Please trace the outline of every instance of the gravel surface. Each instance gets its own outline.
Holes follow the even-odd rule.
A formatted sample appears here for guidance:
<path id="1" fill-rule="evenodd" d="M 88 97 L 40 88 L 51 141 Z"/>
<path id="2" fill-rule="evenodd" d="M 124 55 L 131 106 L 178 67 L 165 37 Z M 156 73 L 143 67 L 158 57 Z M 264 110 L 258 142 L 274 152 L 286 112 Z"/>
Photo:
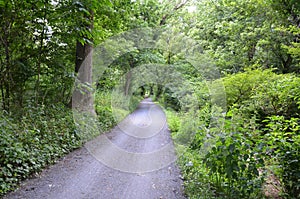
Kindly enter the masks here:
<path id="1" fill-rule="evenodd" d="M 166 123 L 166 119 L 162 110 L 149 99 L 142 101 L 137 110 L 131 114 L 107 134 L 99 136 L 86 144 L 83 148 L 76 150 L 60 160 L 58 163 L 46 169 L 37 177 L 23 182 L 20 188 L 14 192 L 10 193 L 3 198 L 8 199 L 39 199 L 43 198 L 64 199 L 150 199 L 184 199 L 182 183 L 179 170 L 175 163 L 176 157 L 173 144 Z"/>

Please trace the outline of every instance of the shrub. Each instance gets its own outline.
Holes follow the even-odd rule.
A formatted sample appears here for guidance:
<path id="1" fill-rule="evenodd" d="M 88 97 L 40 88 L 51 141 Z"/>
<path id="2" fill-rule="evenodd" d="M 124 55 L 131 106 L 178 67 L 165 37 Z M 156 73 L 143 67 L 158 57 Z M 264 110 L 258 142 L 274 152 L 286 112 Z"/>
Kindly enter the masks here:
<path id="1" fill-rule="evenodd" d="M 76 133 L 71 111 L 63 106 L 58 105 L 50 107 L 46 107 L 42 106 L 38 107 L 27 107 L 24 112 L 22 118 L 14 118 L 7 114 L 3 113 L 0 116 L 0 168 L 0 195 L 2 195 L 8 191 L 14 189 L 20 180 L 24 179 L 35 172 L 39 171 L 47 165 L 55 162 L 58 158 L 81 145 L 78 135 Z"/>
<path id="2" fill-rule="evenodd" d="M 182 156 L 179 157 L 178 162 L 181 169 L 182 177 L 183 175 L 185 189 L 184 190 L 189 199 L 206 199 L 217 198 L 215 192 L 212 188 L 212 185 L 210 177 L 208 170 L 205 166 L 200 158 L 198 151 L 187 149 Z"/>
<path id="3" fill-rule="evenodd" d="M 95 107 L 101 130 L 105 131 L 109 129 L 115 125 L 116 124 L 116 120 L 113 115 L 112 105 L 111 98 L 111 93 L 107 91 L 97 91 L 95 97 Z"/>
<path id="4" fill-rule="evenodd" d="M 227 98 L 227 104 L 229 108 L 233 105 L 238 105 L 240 106 L 249 100 L 253 95 L 258 87 L 264 83 L 272 82 L 273 80 L 277 78 L 277 75 L 274 73 L 269 69 L 267 70 L 258 69 L 254 70 L 246 70 L 245 72 L 232 75 L 228 75 L 227 77 L 223 78 L 223 82 L 225 87 Z"/>
<path id="5" fill-rule="evenodd" d="M 259 170 L 263 165 L 263 160 L 260 154 L 262 152 L 256 148 L 258 147 L 253 147 L 251 142 L 240 133 L 231 133 L 224 136 L 218 138 L 215 146 L 212 150 L 208 152 L 203 160 L 206 166 L 209 170 L 209 174 L 214 188 L 217 194 L 223 198 L 257 198 L 261 194 L 260 192 L 263 181 L 263 178 L 259 174 Z"/>
<path id="6" fill-rule="evenodd" d="M 276 115 L 283 115 L 287 117 L 295 117 L 299 113 L 300 85 L 300 79 L 294 75 L 290 74 L 277 74 L 269 70 L 264 70 L 259 69 L 255 70 L 247 70 L 246 72 L 228 76 L 223 79 L 224 84 L 226 89 L 228 110 L 233 106 L 240 108 L 240 111 L 244 111 L 245 117 L 251 117 L 251 115 L 256 115 L 256 117 L 260 119 L 260 122 L 269 116 Z"/>
<path id="7" fill-rule="evenodd" d="M 199 85 L 198 99 L 201 104 L 197 117 L 188 116 L 179 112 L 181 126 L 176 134 L 177 138 L 185 134 L 185 131 L 190 131 L 189 124 L 194 123 L 197 127 L 194 134 L 194 138 L 179 160 L 185 180 L 186 190 L 190 198 L 264 198 L 262 186 L 265 178 L 270 179 L 270 173 L 275 173 L 275 178 L 281 179 L 280 190 L 284 191 L 283 196 L 287 198 L 300 198 L 300 170 L 299 152 L 300 140 L 299 134 L 300 128 L 299 112 L 300 108 L 300 78 L 292 74 L 277 74 L 269 70 L 256 69 L 230 75 L 222 79 L 226 89 L 228 110 L 225 117 L 222 117 L 224 110 L 213 105 L 206 96 L 207 91 Z M 212 193 L 208 194 L 197 185 L 205 187 Z M 196 192 L 203 193 L 203 197 Z M 272 169 L 269 173 L 264 171 Z"/>
<path id="8" fill-rule="evenodd" d="M 187 194 L 192 198 L 253 198 L 262 197 L 262 187 L 264 180 L 264 174 L 259 172 L 264 170 L 264 154 L 265 149 L 264 144 L 260 141 L 260 137 L 253 137 L 255 134 L 255 123 L 251 124 L 244 122 L 249 120 L 244 118 L 239 113 L 239 109 L 233 109 L 227 113 L 226 120 L 218 116 L 218 112 L 222 115 L 222 110 L 216 107 L 211 110 L 210 116 L 216 116 L 219 120 L 209 120 L 207 107 L 202 109 L 199 113 L 198 119 L 202 121 L 197 123 L 199 126 L 192 142 L 179 160 L 182 171 L 185 178 L 185 182 Z"/>
<path id="9" fill-rule="evenodd" d="M 177 113 L 173 111 L 169 110 L 165 112 L 167 113 L 166 114 L 168 125 L 169 128 L 172 133 L 172 135 L 176 135 L 179 131 L 181 124 L 180 117 L 179 119 L 178 113 Z"/>
<path id="10" fill-rule="evenodd" d="M 286 119 L 282 116 L 273 116 L 268 118 L 264 121 L 266 124 L 266 131 L 268 132 L 265 137 L 266 140 L 271 150 L 271 155 L 277 160 L 273 163 L 277 166 L 277 174 L 283 184 L 285 193 L 284 194 L 286 198 L 300 198 L 300 141 L 300 133 L 299 135 L 300 127 L 300 118 L 294 118 Z"/>

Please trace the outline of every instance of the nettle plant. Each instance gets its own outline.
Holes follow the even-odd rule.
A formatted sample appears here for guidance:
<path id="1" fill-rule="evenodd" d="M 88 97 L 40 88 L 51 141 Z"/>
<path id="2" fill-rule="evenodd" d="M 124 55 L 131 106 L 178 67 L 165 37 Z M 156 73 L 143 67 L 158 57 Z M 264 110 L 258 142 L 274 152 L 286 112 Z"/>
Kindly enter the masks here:
<path id="1" fill-rule="evenodd" d="M 209 171 L 210 178 L 216 193 L 223 198 L 256 198 L 261 195 L 261 190 L 264 180 L 264 161 L 263 157 L 264 145 L 256 139 L 257 140 L 251 139 L 252 135 L 252 130 L 243 127 L 243 121 L 236 121 L 237 119 L 233 120 L 226 120 L 223 129 L 216 138 L 216 145 L 207 153 L 203 159 L 204 164 Z M 237 120 L 243 120 L 241 117 Z"/>
<path id="2" fill-rule="evenodd" d="M 274 164 L 275 164 L 277 169 L 276 173 L 280 179 L 284 189 L 282 190 L 284 191 L 283 195 L 287 198 L 300 198 L 300 159 L 299 161 L 300 153 L 300 118 L 295 118 L 285 119 L 284 116 L 272 116 L 263 121 L 266 123 L 266 134 L 265 138 L 269 147 L 272 152 L 272 156 L 275 160 Z"/>

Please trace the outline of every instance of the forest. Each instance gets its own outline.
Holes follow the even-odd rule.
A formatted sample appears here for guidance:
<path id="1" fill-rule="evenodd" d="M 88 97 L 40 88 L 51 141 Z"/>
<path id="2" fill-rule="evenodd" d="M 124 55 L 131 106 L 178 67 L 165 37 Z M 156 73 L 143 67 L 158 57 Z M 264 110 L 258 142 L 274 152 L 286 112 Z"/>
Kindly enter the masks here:
<path id="1" fill-rule="evenodd" d="M 39 173 L 45 168 L 94 137 L 109 130 L 135 109 L 142 99 L 149 97 L 164 109 L 178 157 L 177 163 L 180 167 L 187 197 L 192 199 L 233 198 L 278 198 L 295 199 L 300 197 L 300 1 L 294 0 L 142 0 L 0 0 L 0 174 L 0 197 L 17 188 L 23 180 Z"/>

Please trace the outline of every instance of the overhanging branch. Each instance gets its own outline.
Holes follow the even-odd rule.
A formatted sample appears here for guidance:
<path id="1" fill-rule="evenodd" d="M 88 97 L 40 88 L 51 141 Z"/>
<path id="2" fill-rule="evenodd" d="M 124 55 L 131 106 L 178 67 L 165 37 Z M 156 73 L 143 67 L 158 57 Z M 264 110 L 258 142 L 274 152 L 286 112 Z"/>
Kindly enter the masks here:
<path id="1" fill-rule="evenodd" d="M 190 0 L 182 0 L 181 2 L 174 7 L 171 14 L 167 14 L 163 16 L 160 22 L 160 26 L 165 25 L 166 23 L 167 18 L 173 13 L 178 10 L 185 6 L 188 2 Z"/>

